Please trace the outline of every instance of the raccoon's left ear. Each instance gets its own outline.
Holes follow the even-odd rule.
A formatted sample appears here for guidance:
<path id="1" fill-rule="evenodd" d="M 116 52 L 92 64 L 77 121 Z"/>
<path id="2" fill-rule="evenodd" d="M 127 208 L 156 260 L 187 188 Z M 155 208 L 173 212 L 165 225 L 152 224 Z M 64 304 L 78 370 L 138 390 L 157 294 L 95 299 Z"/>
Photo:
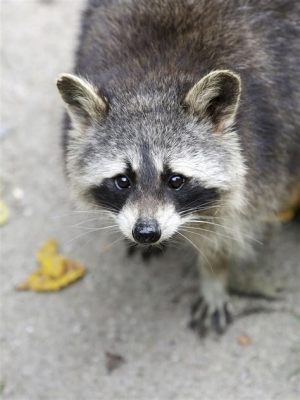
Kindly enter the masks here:
<path id="1" fill-rule="evenodd" d="M 71 74 L 61 74 L 58 78 L 56 84 L 62 98 L 67 105 L 68 112 L 74 124 L 79 130 L 83 130 L 89 127 L 93 121 L 99 121 L 104 117 L 108 110 L 108 103 L 105 97 L 101 96 L 97 88 L 85 79 Z"/>
<path id="2" fill-rule="evenodd" d="M 239 103 L 241 88 L 241 82 L 238 75 L 228 70 L 216 70 L 206 75 L 190 89 L 184 100 L 184 106 L 194 115 L 204 119 L 208 119 L 215 125 L 215 131 L 220 133 L 227 127 L 231 125 L 234 121 L 235 116 Z"/>

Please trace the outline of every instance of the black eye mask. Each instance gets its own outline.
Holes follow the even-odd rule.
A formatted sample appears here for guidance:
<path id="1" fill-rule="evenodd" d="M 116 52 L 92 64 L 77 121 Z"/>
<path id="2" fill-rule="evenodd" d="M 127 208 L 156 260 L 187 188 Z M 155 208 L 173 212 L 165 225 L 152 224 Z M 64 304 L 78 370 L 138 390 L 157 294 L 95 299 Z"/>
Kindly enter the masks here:
<path id="1" fill-rule="evenodd" d="M 218 190 L 214 188 L 205 188 L 198 184 L 188 180 L 179 191 L 169 191 L 168 196 L 172 201 L 176 208 L 177 212 L 184 213 L 186 212 L 187 214 L 199 210 L 205 210 L 205 208 L 209 208 L 212 204 L 220 198 L 220 194 Z"/>

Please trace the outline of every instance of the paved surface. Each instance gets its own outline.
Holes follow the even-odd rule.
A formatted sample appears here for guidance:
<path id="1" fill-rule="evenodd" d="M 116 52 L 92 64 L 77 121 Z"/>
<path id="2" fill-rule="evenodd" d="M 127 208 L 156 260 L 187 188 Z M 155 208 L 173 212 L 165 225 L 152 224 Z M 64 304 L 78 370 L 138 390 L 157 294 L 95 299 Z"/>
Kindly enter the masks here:
<path id="1" fill-rule="evenodd" d="M 251 315 L 236 322 L 222 338 L 216 338 L 212 335 L 201 342 L 187 327 L 189 306 L 194 295 L 195 279 L 186 257 L 188 250 L 171 250 L 165 257 L 144 266 L 138 257 L 127 259 L 121 242 L 109 245 L 118 238 L 118 234 L 105 233 L 89 233 L 77 238 L 92 221 L 80 223 L 91 216 L 73 212 L 62 169 L 60 143 L 60 126 L 62 106 L 54 85 L 55 76 L 62 71 L 70 71 L 82 1 L 57 1 L 2 0 L 2 41 L 1 110 L 1 162 L 2 196 L 10 207 L 11 215 L 9 223 L 1 229 L 1 364 L 0 397 L 6 400 L 63 400 L 134 399 L 143 400 L 188 399 L 300 399 L 300 393 L 300 341 L 300 323 L 290 311 Z M 62 292 L 55 294 L 41 294 L 17 292 L 13 288 L 35 268 L 34 254 L 39 245 L 51 235 L 60 240 L 66 253 L 81 260 L 90 268 L 86 278 Z M 264 270 L 264 279 L 271 283 L 277 280 L 285 288 L 284 301 L 269 304 L 276 308 L 290 308 L 300 313 L 300 227 L 295 224 L 284 228 L 270 253 L 273 268 Z M 105 367 L 105 351 L 120 354 L 126 361 L 110 374 Z M 238 343 L 239 335 L 248 335 L 252 342 L 244 347 Z M 247 304 L 251 301 L 234 298 L 235 305 Z"/>

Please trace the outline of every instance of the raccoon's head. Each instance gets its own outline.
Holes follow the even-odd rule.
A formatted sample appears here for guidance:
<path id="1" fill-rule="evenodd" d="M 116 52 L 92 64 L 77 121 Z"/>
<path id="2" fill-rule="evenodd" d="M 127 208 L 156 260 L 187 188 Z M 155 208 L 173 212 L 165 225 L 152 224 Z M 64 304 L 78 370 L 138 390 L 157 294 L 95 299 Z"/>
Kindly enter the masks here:
<path id="1" fill-rule="evenodd" d="M 171 238 L 183 225 L 191 220 L 195 214 L 213 212 L 225 206 L 239 208 L 242 203 L 241 189 L 245 172 L 237 135 L 232 128 L 240 97 L 240 79 L 235 73 L 225 70 L 217 70 L 206 75 L 195 85 L 183 81 L 174 86 L 166 79 L 158 84 L 153 81 L 153 86 L 142 83 L 132 91 L 123 89 L 106 98 L 93 84 L 82 78 L 68 74 L 61 75 L 57 82 L 58 89 L 67 107 L 73 126 L 69 133 L 67 148 L 67 169 L 74 192 L 91 205 L 104 208 L 111 212 L 126 237 L 140 244 L 156 244 Z"/>

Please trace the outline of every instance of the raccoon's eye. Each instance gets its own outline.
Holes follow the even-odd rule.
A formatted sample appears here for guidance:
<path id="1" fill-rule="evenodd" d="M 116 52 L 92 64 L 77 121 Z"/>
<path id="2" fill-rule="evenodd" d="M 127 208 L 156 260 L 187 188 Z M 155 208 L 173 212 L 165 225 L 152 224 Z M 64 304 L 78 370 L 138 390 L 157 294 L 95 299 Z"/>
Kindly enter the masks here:
<path id="1" fill-rule="evenodd" d="M 181 188 L 185 182 L 185 178 L 183 176 L 179 175 L 173 175 L 169 177 L 168 184 L 171 189 L 177 190 L 181 189 Z"/>
<path id="2" fill-rule="evenodd" d="M 131 187 L 131 183 L 129 179 L 126 175 L 118 175 L 115 179 L 114 181 L 116 186 L 119 190 L 127 189 Z"/>

